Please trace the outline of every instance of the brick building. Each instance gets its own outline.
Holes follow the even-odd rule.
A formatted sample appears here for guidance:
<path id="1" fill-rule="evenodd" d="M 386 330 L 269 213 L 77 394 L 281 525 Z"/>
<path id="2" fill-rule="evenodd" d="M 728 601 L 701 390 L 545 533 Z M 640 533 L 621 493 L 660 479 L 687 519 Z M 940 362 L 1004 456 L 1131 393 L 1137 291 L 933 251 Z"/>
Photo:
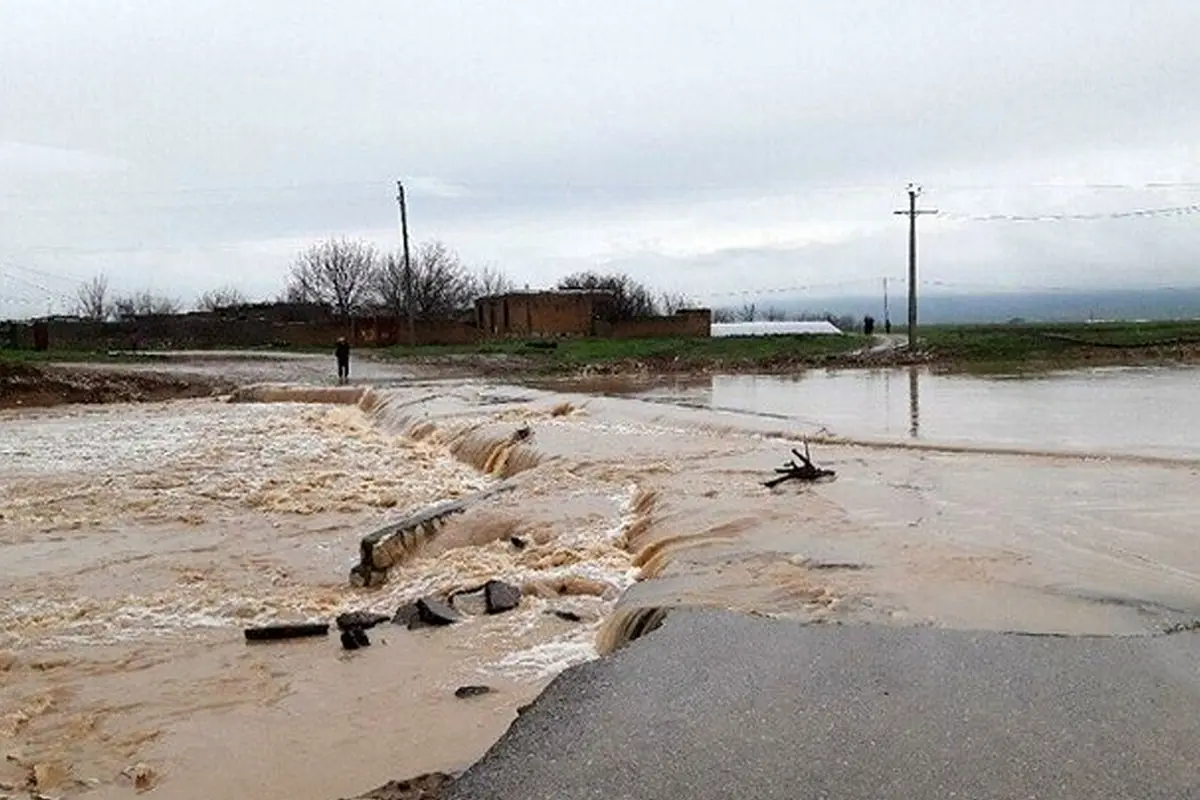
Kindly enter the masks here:
<path id="1" fill-rule="evenodd" d="M 548 290 L 514 292 L 479 299 L 476 303 L 475 324 L 482 338 L 541 337 L 548 338 L 571 337 L 638 338 L 647 337 L 706 337 L 710 335 L 711 313 L 709 309 L 681 310 L 672 315 L 617 319 L 615 295 L 607 290 Z"/>
<path id="2" fill-rule="evenodd" d="M 481 298 L 476 303 L 476 324 L 484 337 L 501 338 L 527 336 L 596 336 L 598 323 L 612 321 L 614 304 L 613 292 L 594 290 L 558 290 L 554 291 L 521 291 Z"/>

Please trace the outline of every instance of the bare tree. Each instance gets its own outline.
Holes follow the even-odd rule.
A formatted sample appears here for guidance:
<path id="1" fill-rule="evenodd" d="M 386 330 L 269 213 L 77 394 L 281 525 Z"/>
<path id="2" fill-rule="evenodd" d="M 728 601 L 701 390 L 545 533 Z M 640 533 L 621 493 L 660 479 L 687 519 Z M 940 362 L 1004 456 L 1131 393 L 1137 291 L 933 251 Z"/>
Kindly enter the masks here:
<path id="1" fill-rule="evenodd" d="M 782 310 L 772 306 L 767 308 L 763 316 L 766 321 L 782 321 L 786 320 L 786 313 Z"/>
<path id="2" fill-rule="evenodd" d="M 755 303 L 745 303 L 736 313 L 738 321 L 745 322 L 752 322 L 756 320 L 757 316 L 757 309 Z"/>
<path id="3" fill-rule="evenodd" d="M 468 271 L 455 252 L 439 241 L 421 243 L 410 256 L 412 306 L 415 317 L 424 319 L 447 318 L 470 307 L 479 292 L 479 278 Z M 405 273 L 402 253 L 394 253 L 385 257 L 372 282 L 374 300 L 397 316 L 406 316 L 408 309 L 409 277 Z"/>
<path id="4" fill-rule="evenodd" d="M 211 312 L 221 309 L 229 309 L 238 308 L 248 303 L 246 296 L 238 289 L 230 284 L 226 286 L 204 292 L 198 297 L 197 306 L 198 310 Z"/>
<path id="5" fill-rule="evenodd" d="M 736 321 L 736 315 L 734 309 L 728 308 L 717 308 L 712 311 L 712 322 L 717 323 L 731 323 Z"/>
<path id="6" fill-rule="evenodd" d="M 515 287 L 514 282 L 503 272 L 494 266 L 485 266 L 476 272 L 474 279 L 475 283 L 474 290 L 476 297 L 485 297 L 503 294 L 513 291 Z"/>
<path id="7" fill-rule="evenodd" d="M 660 297 L 659 303 L 663 313 L 670 315 L 682 309 L 694 307 L 694 303 L 691 298 L 681 292 L 663 292 Z"/>
<path id="8" fill-rule="evenodd" d="M 108 279 L 104 273 L 99 273 L 87 282 L 79 286 L 76 291 L 76 301 L 75 310 L 78 316 L 97 321 L 103 321 L 110 315 L 111 311 L 108 293 Z"/>
<path id="9" fill-rule="evenodd" d="M 164 295 L 156 295 L 149 291 L 144 290 L 139 292 L 115 297 L 112 304 L 113 313 L 120 319 L 127 319 L 139 316 L 162 315 L 168 315 L 178 313 L 183 305 L 177 300 Z"/>
<path id="10" fill-rule="evenodd" d="M 312 246 L 300 253 L 293 264 L 286 289 L 288 301 L 320 303 L 330 305 L 341 318 L 347 319 L 364 305 L 369 296 L 373 279 L 378 269 L 379 257 L 374 247 L 363 240 L 330 239 Z"/>
<path id="11" fill-rule="evenodd" d="M 658 313 L 658 305 L 649 289 L 626 274 L 600 274 L 593 272 L 584 272 L 567 276 L 559 281 L 558 288 L 564 290 L 591 290 L 612 292 L 614 299 L 614 318 L 619 319 L 628 319 L 645 316 L 652 316 Z"/>

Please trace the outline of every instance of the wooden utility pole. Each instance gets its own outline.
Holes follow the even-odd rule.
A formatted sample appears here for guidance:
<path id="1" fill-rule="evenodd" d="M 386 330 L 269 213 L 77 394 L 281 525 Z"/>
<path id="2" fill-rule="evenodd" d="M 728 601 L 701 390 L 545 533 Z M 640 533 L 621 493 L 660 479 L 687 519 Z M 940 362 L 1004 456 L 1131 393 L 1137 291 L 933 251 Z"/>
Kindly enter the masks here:
<path id="1" fill-rule="evenodd" d="M 416 345 L 415 322 L 413 300 L 413 279 L 410 260 L 410 252 L 407 219 L 407 209 L 405 191 L 401 181 L 397 181 L 398 192 L 397 199 L 399 207 L 401 229 L 405 293 L 405 303 L 410 347 Z"/>
<path id="2" fill-rule="evenodd" d="M 917 251 L 917 243 L 916 224 L 918 216 L 926 214 L 938 214 L 937 209 L 917 209 L 917 198 L 921 192 L 921 188 L 915 184 L 909 184 L 907 191 L 909 198 L 909 209 L 893 211 L 894 215 L 907 215 L 909 219 L 909 253 L 908 264 L 909 268 L 908 285 L 908 346 L 910 350 L 915 349 L 916 343 L 917 321 L 917 277 L 916 273 Z"/>

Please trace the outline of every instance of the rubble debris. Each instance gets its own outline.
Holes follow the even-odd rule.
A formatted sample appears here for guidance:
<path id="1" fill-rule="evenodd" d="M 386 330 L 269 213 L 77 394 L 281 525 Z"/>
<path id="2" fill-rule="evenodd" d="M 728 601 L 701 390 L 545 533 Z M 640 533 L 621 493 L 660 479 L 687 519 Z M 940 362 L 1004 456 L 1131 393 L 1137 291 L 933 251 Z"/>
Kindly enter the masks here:
<path id="1" fill-rule="evenodd" d="M 497 614 L 506 612 L 517 608 L 520 604 L 522 593 L 520 587 L 498 580 L 489 580 L 484 586 L 486 609 L 488 614 Z"/>
<path id="2" fill-rule="evenodd" d="M 426 597 L 400 607 L 392 619 L 393 624 L 402 625 L 411 630 L 433 626 L 445 626 L 460 621 L 461 617 L 451 605 L 432 597 Z"/>
<path id="3" fill-rule="evenodd" d="M 458 590 L 449 595 L 448 601 L 456 609 L 473 615 L 486 614 L 490 615 L 502 613 L 518 608 L 523 593 L 520 587 L 493 578 L 483 584 L 466 589 Z"/>
<path id="4" fill-rule="evenodd" d="M 452 784 L 454 777 L 446 773 L 434 772 L 401 781 L 391 781 L 386 784 L 352 799 L 355 800 L 439 800 Z"/>
<path id="5" fill-rule="evenodd" d="M 451 606 L 435 598 L 426 597 L 418 600 L 416 606 L 420 621 L 428 625 L 441 626 L 450 625 L 462 619 Z"/>
<path id="6" fill-rule="evenodd" d="M 490 686 L 482 685 L 466 685 L 458 688 L 455 692 L 456 698 L 465 699 L 488 694 L 493 691 Z"/>
<path id="7" fill-rule="evenodd" d="M 505 483 L 464 498 L 441 501 L 393 522 L 366 535 L 360 540 L 360 562 L 351 568 L 349 578 L 351 585 L 366 588 L 376 587 L 386 583 L 390 568 L 398 564 L 434 537 L 447 517 L 462 513 L 472 504 L 500 492 L 512 489 L 512 483 Z"/>
<path id="8" fill-rule="evenodd" d="M 269 641 L 308 637 L 327 636 L 330 626 L 326 623 L 299 623 L 289 624 L 285 623 L 254 627 L 244 629 L 244 636 L 247 641 Z"/>
<path id="9" fill-rule="evenodd" d="M 153 788 L 157 780 L 157 773 L 151 767 L 144 763 L 139 763 L 122 771 L 121 775 L 126 778 L 132 781 L 135 789 L 139 792 L 144 792 Z"/>
<path id="10" fill-rule="evenodd" d="M 795 458 L 774 471 L 780 476 L 764 482 L 763 485 L 768 488 L 773 488 L 788 480 L 814 481 L 826 477 L 832 477 L 836 475 L 835 471 L 816 467 L 812 464 L 807 441 L 804 441 L 804 455 L 795 449 L 790 450 Z"/>
<path id="11" fill-rule="evenodd" d="M 399 608 L 392 619 L 392 624 L 407 626 L 410 630 L 420 626 L 420 614 L 415 603 L 409 603 Z"/>
<path id="12" fill-rule="evenodd" d="M 367 630 L 392 619 L 387 615 L 364 611 L 356 611 L 340 614 L 336 619 L 336 624 L 339 630 L 344 631 L 355 628 Z"/>
<path id="13" fill-rule="evenodd" d="M 568 610 L 557 610 L 557 609 L 549 612 L 560 619 L 571 622 L 582 622 L 582 617 L 578 614 Z"/>
<path id="14" fill-rule="evenodd" d="M 340 637 L 342 646 L 345 650 L 354 650 L 371 645 L 370 639 L 362 628 L 348 628 L 342 632 Z"/>

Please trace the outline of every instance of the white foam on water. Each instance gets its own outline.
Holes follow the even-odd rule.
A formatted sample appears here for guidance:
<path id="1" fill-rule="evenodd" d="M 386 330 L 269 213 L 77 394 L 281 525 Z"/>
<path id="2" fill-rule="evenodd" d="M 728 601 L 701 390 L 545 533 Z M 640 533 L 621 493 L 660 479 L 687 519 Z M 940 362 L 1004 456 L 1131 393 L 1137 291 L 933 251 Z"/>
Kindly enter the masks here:
<path id="1" fill-rule="evenodd" d="M 594 644 L 595 628 L 589 628 L 586 633 L 581 633 L 571 637 L 545 643 L 511 653 L 494 663 L 484 669 L 515 680 L 535 681 L 553 676 L 571 667 L 594 660 L 599 656 Z"/>

